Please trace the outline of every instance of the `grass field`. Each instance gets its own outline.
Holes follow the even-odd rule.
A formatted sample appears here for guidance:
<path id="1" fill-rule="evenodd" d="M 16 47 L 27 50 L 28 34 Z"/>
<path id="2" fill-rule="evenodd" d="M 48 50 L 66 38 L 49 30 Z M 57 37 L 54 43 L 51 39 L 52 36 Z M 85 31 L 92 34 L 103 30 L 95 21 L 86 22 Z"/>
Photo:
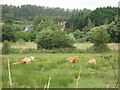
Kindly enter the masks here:
<path id="1" fill-rule="evenodd" d="M 12 64 L 11 69 L 11 74 L 13 86 L 11 87 L 16 88 L 44 88 L 45 84 L 49 83 L 48 82 L 49 77 L 51 77 L 50 86 L 50 88 L 76 88 L 76 85 L 77 79 L 79 75 L 79 71 L 81 68 L 80 78 L 78 81 L 78 87 L 81 88 L 106 88 L 107 86 L 110 88 L 114 88 L 114 87 L 116 83 L 116 77 L 114 76 L 119 74 L 117 74 L 118 70 L 118 57 L 116 52 L 112 52 L 110 53 L 100 53 L 96 54 L 84 53 L 73 53 L 59 54 L 61 53 L 55 54 L 44 54 L 40 53 L 22 54 L 17 54 L 3 55 L 3 59 L 4 57 L 6 60 L 3 61 L 2 72 L 2 87 L 4 88 L 8 88 L 9 86 L 8 69 L 7 64 L 7 58 L 11 59 L 10 60 L 10 64 L 14 63 L 12 62 L 17 62 L 22 60 L 22 59 L 26 57 L 33 56 L 37 59 L 36 60 L 35 62 L 31 62 L 27 64 L 18 65 L 14 66 Z M 81 59 L 78 62 L 69 64 L 64 60 L 69 57 L 75 57 L 73 56 L 77 56 Z M 86 62 L 91 58 L 95 58 L 97 62 L 97 64 L 96 65 L 92 64 L 86 64 Z M 102 55 L 107 56 L 112 55 L 112 57 L 110 60 L 111 64 L 105 59 L 102 56 Z M 113 68 L 112 70 L 111 63 L 114 67 L 114 69 L 116 74 L 114 75 Z"/>
<path id="2" fill-rule="evenodd" d="M 15 43 L 11 43 L 11 47 L 13 48 L 24 49 L 35 48 L 36 49 L 37 44 L 33 42 L 17 42 Z M 92 43 L 76 43 L 78 44 L 74 44 L 74 45 L 76 48 L 84 50 L 88 48 L 94 44 Z M 118 50 L 118 44 L 116 43 L 109 43 L 108 46 L 113 50 Z M 0 43 L 0 48 L 2 48 L 2 43 Z"/>

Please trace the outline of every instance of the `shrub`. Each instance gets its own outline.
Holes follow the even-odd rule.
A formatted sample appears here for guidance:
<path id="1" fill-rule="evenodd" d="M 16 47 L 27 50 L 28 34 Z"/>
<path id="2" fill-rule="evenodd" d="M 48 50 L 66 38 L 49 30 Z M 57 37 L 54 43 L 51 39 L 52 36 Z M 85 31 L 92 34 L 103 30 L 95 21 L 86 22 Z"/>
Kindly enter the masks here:
<path id="1" fill-rule="evenodd" d="M 49 29 L 45 30 L 42 30 L 39 34 L 36 39 L 37 47 L 37 49 L 48 49 L 61 48 L 72 47 L 72 43 L 73 43 L 72 39 L 70 39 L 70 37 L 63 31 L 59 30 L 53 31 Z"/>
<path id="2" fill-rule="evenodd" d="M 108 27 L 107 25 L 100 25 L 102 26 L 95 27 L 91 29 L 89 29 L 91 30 L 86 33 L 86 41 L 89 41 L 93 43 L 93 36 L 96 31 L 101 28 L 105 30 L 106 31 Z"/>
<path id="3" fill-rule="evenodd" d="M 6 39 L 3 43 L 2 49 L 2 53 L 5 54 L 9 54 L 11 52 L 10 41 L 9 43 Z"/>
<path id="4" fill-rule="evenodd" d="M 53 47 L 53 41 L 52 32 L 54 31 L 48 30 L 44 30 L 46 31 L 42 31 L 38 34 L 40 35 L 37 35 L 36 40 L 37 45 L 37 49 L 43 49 L 41 48 L 46 49 L 52 49 Z"/>
<path id="5" fill-rule="evenodd" d="M 102 52 L 108 50 L 107 42 L 109 41 L 109 35 L 106 30 L 105 28 L 101 27 L 97 28 L 96 29 L 96 30 L 93 34 L 93 38 L 92 36 L 94 44 L 93 47 L 93 49 L 98 52 Z"/>
<path id="6" fill-rule="evenodd" d="M 75 39 L 79 39 L 83 38 L 84 34 L 85 33 L 79 30 L 77 30 L 73 32 Z"/>
<path id="7" fill-rule="evenodd" d="M 22 32 L 20 33 L 19 34 L 19 38 L 27 42 L 30 40 L 30 36 L 29 32 Z"/>

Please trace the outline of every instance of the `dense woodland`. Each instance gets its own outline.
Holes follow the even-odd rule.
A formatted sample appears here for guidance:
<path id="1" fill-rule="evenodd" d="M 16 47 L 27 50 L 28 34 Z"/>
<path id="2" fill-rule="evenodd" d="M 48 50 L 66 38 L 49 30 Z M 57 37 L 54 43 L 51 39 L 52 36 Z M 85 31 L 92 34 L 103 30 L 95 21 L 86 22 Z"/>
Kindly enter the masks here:
<path id="1" fill-rule="evenodd" d="M 49 47 L 44 47 L 47 48 L 58 48 L 56 45 L 64 47 L 70 46 L 72 45 L 68 45 L 69 42 L 62 46 L 61 42 L 68 39 L 68 35 L 70 37 L 68 41 L 71 41 L 75 43 L 78 42 L 94 42 L 93 33 L 97 32 L 97 28 L 102 29 L 101 35 L 101 37 L 105 30 L 110 38 L 106 41 L 109 42 L 119 42 L 120 32 L 120 19 L 118 13 L 119 8 L 117 7 L 109 7 L 111 6 L 105 7 L 97 8 L 94 10 L 86 9 L 86 8 L 82 10 L 76 9 L 71 10 L 69 9 L 57 8 L 53 8 L 41 6 L 31 5 L 27 5 L 15 6 L 9 5 L 11 6 L 6 5 L 2 5 L 2 17 L 4 24 L 2 27 L 3 32 L 2 34 L 2 38 L 3 42 L 5 40 L 16 42 L 17 41 L 23 40 L 24 41 L 34 41 L 39 43 L 37 44 L 41 44 L 38 42 L 43 42 L 40 40 L 44 40 L 45 39 L 44 43 L 46 43 L 47 46 L 49 44 L 45 42 L 48 42 L 53 40 L 53 42 L 57 44 L 55 45 L 53 44 Z M 61 30 L 57 24 L 61 22 L 66 22 L 64 30 Z M 25 30 L 26 25 L 30 25 L 28 24 L 32 24 L 32 27 L 30 27 L 30 31 L 28 32 L 20 32 L 24 30 Z M 64 40 L 62 38 L 60 42 L 59 40 L 61 36 L 64 37 Z M 60 37 L 57 38 L 57 33 L 59 33 Z M 56 39 L 57 42 L 55 42 L 55 37 Z M 58 45 L 59 42 L 61 45 Z M 48 36 L 47 38 L 46 36 L 47 34 Z M 54 34 L 55 32 L 56 34 L 56 35 Z"/>

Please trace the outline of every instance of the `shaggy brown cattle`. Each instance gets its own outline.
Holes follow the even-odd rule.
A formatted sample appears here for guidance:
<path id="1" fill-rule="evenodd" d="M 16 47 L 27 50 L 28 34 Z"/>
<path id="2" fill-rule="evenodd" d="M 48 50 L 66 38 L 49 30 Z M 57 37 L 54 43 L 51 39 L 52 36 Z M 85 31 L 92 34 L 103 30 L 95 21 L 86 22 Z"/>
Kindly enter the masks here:
<path id="1" fill-rule="evenodd" d="M 72 58 L 68 58 L 65 60 L 69 62 L 67 63 L 73 63 L 79 61 L 77 60 L 81 60 L 77 57 L 70 57 Z"/>

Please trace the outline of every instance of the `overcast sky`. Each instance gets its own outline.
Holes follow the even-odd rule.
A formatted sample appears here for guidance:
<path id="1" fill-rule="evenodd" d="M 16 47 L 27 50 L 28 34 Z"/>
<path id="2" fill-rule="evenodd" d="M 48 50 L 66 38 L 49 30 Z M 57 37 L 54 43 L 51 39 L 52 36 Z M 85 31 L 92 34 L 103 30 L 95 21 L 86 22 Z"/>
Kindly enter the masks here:
<path id="1" fill-rule="evenodd" d="M 17 5 L 16 6 L 20 5 L 19 6 L 21 5 L 28 4 L 40 6 L 44 6 L 55 7 L 59 7 L 67 9 L 67 8 L 70 9 L 81 9 L 85 8 L 93 10 L 94 9 L 98 7 L 111 6 L 117 7 L 118 5 L 118 3 L 120 0 L 0 0 L 0 4 Z"/>

